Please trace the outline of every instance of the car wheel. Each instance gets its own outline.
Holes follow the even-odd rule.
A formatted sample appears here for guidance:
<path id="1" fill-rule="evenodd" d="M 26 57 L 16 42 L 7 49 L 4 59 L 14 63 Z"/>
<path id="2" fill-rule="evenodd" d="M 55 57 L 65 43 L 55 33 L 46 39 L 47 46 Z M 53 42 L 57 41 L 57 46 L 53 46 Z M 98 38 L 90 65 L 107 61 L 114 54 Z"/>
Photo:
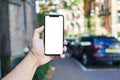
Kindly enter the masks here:
<path id="1" fill-rule="evenodd" d="M 82 56 L 82 62 L 84 65 L 88 65 L 88 55 L 84 54 Z"/>

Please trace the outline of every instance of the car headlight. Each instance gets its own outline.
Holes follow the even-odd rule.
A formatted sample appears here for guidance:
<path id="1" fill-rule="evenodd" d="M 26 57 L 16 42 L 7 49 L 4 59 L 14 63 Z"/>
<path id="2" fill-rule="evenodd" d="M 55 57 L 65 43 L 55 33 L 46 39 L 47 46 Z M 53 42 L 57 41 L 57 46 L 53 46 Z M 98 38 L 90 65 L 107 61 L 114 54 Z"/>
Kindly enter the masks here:
<path id="1" fill-rule="evenodd" d="M 71 45 L 75 45 L 75 42 L 71 42 Z"/>

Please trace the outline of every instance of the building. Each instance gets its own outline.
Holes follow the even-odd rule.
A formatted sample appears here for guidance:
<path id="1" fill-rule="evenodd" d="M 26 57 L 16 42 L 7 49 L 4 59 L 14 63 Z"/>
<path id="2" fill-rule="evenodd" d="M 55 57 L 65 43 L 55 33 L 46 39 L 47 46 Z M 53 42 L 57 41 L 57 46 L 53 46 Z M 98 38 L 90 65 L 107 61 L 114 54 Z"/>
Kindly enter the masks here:
<path id="1" fill-rule="evenodd" d="M 111 0 L 111 23 L 112 35 L 118 38 L 120 37 L 120 0 Z"/>
<path id="2" fill-rule="evenodd" d="M 35 4 L 35 0 L 0 0 L 0 57 L 1 61 L 0 59 L 1 71 L 0 69 L 1 73 L 1 76 L 3 76 L 10 71 L 13 66 L 15 65 L 14 63 L 14 59 L 19 56 L 22 55 L 23 55 L 24 49 L 26 47 L 30 46 L 32 36 L 34 27 L 36 26 L 36 19 Z"/>
<path id="3" fill-rule="evenodd" d="M 110 21 L 111 17 L 111 1 L 109 0 L 92 0 L 85 2 L 85 17 L 86 15 L 90 17 L 87 18 L 91 18 L 89 20 L 88 26 L 86 27 L 94 29 L 95 34 L 94 32 L 94 34 L 99 35 L 108 35 L 111 31 L 111 19 Z"/>
<path id="4" fill-rule="evenodd" d="M 100 0 L 99 4 L 100 12 L 99 10 L 99 15 L 101 19 L 101 26 L 104 26 L 106 31 L 107 31 L 107 32 L 106 36 L 107 35 L 111 34 L 111 19 L 112 15 L 111 11 L 112 13 L 111 6 L 111 0 Z"/>
<path id="5" fill-rule="evenodd" d="M 78 37 L 85 32 L 84 21 L 84 2 L 82 1 L 76 5 L 72 6 L 71 9 L 62 9 L 61 13 L 64 14 L 65 18 L 65 29 L 67 32 L 68 37 L 67 35 L 66 38 L 69 37 L 69 38 L 73 38 Z M 67 0 L 66 3 L 68 4 L 70 3 L 67 3 Z"/>
<path id="6" fill-rule="evenodd" d="M 120 37 L 120 0 L 91 0 L 86 3 L 85 4 L 85 15 L 88 11 L 91 17 L 91 13 L 95 14 L 95 12 L 98 16 L 98 19 L 97 17 L 95 24 L 96 22 L 95 30 L 97 35 L 104 35 L 102 34 L 106 35 L 110 35 L 115 37 L 118 38 Z"/>

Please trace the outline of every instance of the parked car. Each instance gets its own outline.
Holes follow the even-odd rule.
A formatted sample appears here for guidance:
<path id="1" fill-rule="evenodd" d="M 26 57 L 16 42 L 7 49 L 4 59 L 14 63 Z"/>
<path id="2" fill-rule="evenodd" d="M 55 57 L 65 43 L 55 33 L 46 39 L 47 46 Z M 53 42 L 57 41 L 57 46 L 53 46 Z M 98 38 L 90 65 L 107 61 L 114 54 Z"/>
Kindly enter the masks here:
<path id="1" fill-rule="evenodd" d="M 84 37 L 80 37 L 79 39 L 81 47 L 80 49 L 80 53 L 76 55 L 75 56 L 82 61 L 82 63 L 86 65 L 94 63 L 103 62 L 112 62 L 114 64 L 120 64 L 120 43 L 117 39 L 113 37 L 99 36 L 82 36 Z"/>
<path id="2" fill-rule="evenodd" d="M 76 39 L 74 38 L 67 38 L 66 40 L 68 44 L 67 45 L 67 54 L 68 52 L 71 56 L 74 52 L 74 51 L 76 43 Z"/>

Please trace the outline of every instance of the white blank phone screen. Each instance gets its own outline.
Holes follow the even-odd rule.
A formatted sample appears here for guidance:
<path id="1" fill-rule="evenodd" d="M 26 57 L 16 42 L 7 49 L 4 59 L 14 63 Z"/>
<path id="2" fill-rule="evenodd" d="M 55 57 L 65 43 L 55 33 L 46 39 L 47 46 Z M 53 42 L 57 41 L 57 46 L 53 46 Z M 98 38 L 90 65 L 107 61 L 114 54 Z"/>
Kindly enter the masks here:
<path id="1" fill-rule="evenodd" d="M 63 53 L 63 16 L 54 17 L 46 16 L 45 19 L 45 54 L 50 54 L 57 55 L 58 53 L 58 55 Z"/>

